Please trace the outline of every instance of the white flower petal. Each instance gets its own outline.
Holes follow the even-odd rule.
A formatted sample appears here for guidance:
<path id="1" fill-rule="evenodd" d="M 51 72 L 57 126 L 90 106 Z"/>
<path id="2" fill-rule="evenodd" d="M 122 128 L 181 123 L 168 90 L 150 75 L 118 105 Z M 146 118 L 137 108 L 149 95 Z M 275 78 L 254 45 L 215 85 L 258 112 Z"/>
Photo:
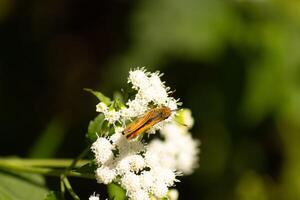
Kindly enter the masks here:
<path id="1" fill-rule="evenodd" d="M 111 183 L 116 176 L 116 173 L 114 169 L 110 169 L 109 167 L 103 166 L 99 168 L 96 171 L 96 178 L 98 183 L 102 183 L 107 184 Z"/>

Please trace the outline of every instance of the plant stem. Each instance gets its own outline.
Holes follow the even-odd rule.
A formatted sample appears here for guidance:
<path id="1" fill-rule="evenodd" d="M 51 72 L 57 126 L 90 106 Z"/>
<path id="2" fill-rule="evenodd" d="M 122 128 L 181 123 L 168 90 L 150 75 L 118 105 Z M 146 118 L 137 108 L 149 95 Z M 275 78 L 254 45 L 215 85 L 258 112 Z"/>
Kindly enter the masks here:
<path id="1" fill-rule="evenodd" d="M 60 178 L 60 183 L 61 195 L 61 199 L 64 200 L 65 198 L 65 186 L 63 182 L 63 177 L 65 176 L 61 175 Z"/>
<path id="2" fill-rule="evenodd" d="M 64 168 L 68 167 L 73 163 L 73 159 L 29 159 L 11 158 L 0 158 L 0 166 L 4 164 L 25 166 L 40 167 L 47 167 Z M 90 161 L 86 160 L 77 160 L 77 161 L 73 167 L 76 165 L 77 166 L 81 166 L 86 164 Z"/>
<path id="3" fill-rule="evenodd" d="M 21 163 L 19 162 L 13 163 L 15 162 L 0 162 L 0 169 L 1 169 L 13 172 L 24 172 L 38 174 L 49 176 L 56 176 L 60 177 L 63 173 L 66 176 L 70 176 L 83 178 L 94 179 L 94 174 L 85 174 L 73 171 L 67 171 L 64 169 L 60 169 L 41 167 L 33 167 L 29 165 L 21 165 Z"/>
<path id="4" fill-rule="evenodd" d="M 73 198 L 75 200 L 80 200 L 79 196 L 76 194 L 72 188 L 71 184 L 70 183 L 66 176 L 65 175 L 62 179 L 63 182 L 66 188 L 70 194 Z"/>
<path id="5" fill-rule="evenodd" d="M 89 152 L 90 148 L 90 146 L 87 146 L 75 159 L 74 158 L 72 162 L 67 169 L 68 170 L 69 170 L 73 169 L 76 165 L 77 164 L 78 164 L 83 157 Z"/>

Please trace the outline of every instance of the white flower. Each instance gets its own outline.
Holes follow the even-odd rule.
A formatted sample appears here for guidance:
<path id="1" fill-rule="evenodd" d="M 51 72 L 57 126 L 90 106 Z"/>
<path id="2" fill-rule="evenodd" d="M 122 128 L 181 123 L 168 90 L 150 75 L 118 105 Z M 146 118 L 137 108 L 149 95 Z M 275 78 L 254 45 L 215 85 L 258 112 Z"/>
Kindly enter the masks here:
<path id="1" fill-rule="evenodd" d="M 120 118 L 120 113 L 119 111 L 115 111 L 113 108 L 112 110 L 110 110 L 106 112 L 104 112 L 105 117 L 105 121 L 106 119 L 110 124 L 114 124 L 117 120 L 118 122 Z"/>
<path id="2" fill-rule="evenodd" d="M 135 140 L 128 141 L 124 135 L 120 132 L 117 132 L 111 136 L 110 139 L 114 148 L 117 149 L 118 149 L 120 155 L 122 155 L 135 154 L 140 152 L 145 151 L 145 146 L 142 142 Z"/>
<path id="3" fill-rule="evenodd" d="M 129 100 L 126 104 L 128 107 L 124 109 L 125 110 L 121 113 L 126 113 L 122 116 L 125 118 L 129 119 L 137 117 L 143 115 L 148 109 L 148 102 L 143 99 L 144 98 L 138 97 L 141 95 L 138 93 L 133 100 Z"/>
<path id="4" fill-rule="evenodd" d="M 100 200 L 100 199 L 99 195 L 94 193 L 94 194 L 89 197 L 89 200 Z"/>
<path id="5" fill-rule="evenodd" d="M 134 173 L 130 172 L 129 172 L 125 174 L 121 177 L 121 185 L 126 189 L 128 193 L 133 193 L 131 192 L 137 191 L 141 189 L 140 179 L 139 176 Z"/>
<path id="6" fill-rule="evenodd" d="M 95 155 L 96 160 L 98 164 L 103 164 L 109 160 L 111 160 L 113 156 L 112 147 L 113 147 L 111 143 L 110 143 L 108 139 L 101 137 L 100 137 L 92 144 L 91 149 Z"/>
<path id="7" fill-rule="evenodd" d="M 152 152 L 154 151 L 150 151 L 148 150 L 145 154 L 145 161 L 147 165 L 147 166 L 154 167 L 156 166 L 160 159 L 159 158 L 159 154 L 155 153 Z"/>
<path id="8" fill-rule="evenodd" d="M 141 141 L 135 140 L 131 140 L 129 144 L 130 144 L 130 148 L 132 152 L 140 153 L 141 152 L 145 151 L 145 146 Z"/>
<path id="9" fill-rule="evenodd" d="M 158 181 L 156 182 L 155 183 L 153 187 L 152 186 L 153 193 L 156 197 L 161 198 L 165 197 L 167 195 L 168 189 L 167 185 L 163 182 L 162 181 Z"/>
<path id="10" fill-rule="evenodd" d="M 158 180 L 163 183 L 167 186 L 171 186 L 173 185 L 175 181 L 177 181 L 174 171 L 170 169 L 166 168 L 157 168 L 154 173 L 153 173 L 157 180 Z"/>
<path id="11" fill-rule="evenodd" d="M 116 176 L 116 172 L 115 169 L 110 169 L 110 168 L 106 166 L 102 166 L 96 170 L 96 178 L 98 183 L 102 183 L 106 184 L 111 183 Z"/>
<path id="12" fill-rule="evenodd" d="M 147 161 L 150 166 L 156 165 L 156 163 L 158 163 L 162 166 L 167 167 L 165 168 L 175 169 L 176 163 L 177 163 L 176 156 L 176 152 L 178 152 L 178 150 L 170 143 L 164 142 L 160 140 L 156 139 L 154 140 L 152 140 L 148 146 L 148 150 L 145 157 L 146 157 L 146 163 Z"/>
<path id="13" fill-rule="evenodd" d="M 98 183 L 108 184 L 114 181 L 121 185 L 126 191 L 127 197 L 132 200 L 146 200 L 166 197 L 172 200 L 178 199 L 178 192 L 174 190 L 167 191 L 178 181 L 175 176 L 191 173 L 197 165 L 199 149 L 198 150 L 199 142 L 193 139 L 188 131 L 192 126 L 194 122 L 190 110 L 184 109 L 179 111 L 177 115 L 173 112 L 168 118 L 154 125 L 145 132 L 150 133 L 154 133 L 159 129 L 163 139 L 154 139 L 147 145 L 137 139 L 128 140 L 122 133 L 127 124 L 131 121 L 142 116 L 154 107 L 168 107 L 171 111 L 175 111 L 180 103 L 174 98 L 169 96 L 170 90 L 160 78 L 163 75 L 158 72 L 152 73 L 148 72 L 143 68 L 129 71 L 128 82 L 132 84 L 132 87 L 136 92 L 135 96 L 126 102 L 125 106 L 112 103 L 110 106 L 100 102 L 97 106 L 97 112 L 103 113 L 106 121 L 113 125 L 115 133 L 106 137 L 100 137 L 92 144 L 91 149 L 95 155 L 98 167 L 95 173 Z M 99 197 L 94 195 L 89 198 Z"/>
<path id="14" fill-rule="evenodd" d="M 116 109 L 109 109 L 107 105 L 105 103 L 101 102 L 96 105 L 96 111 L 104 114 L 105 120 L 106 120 L 111 124 L 113 124 L 120 119 L 120 112 L 115 110 Z"/>
<path id="15" fill-rule="evenodd" d="M 140 181 L 142 188 L 143 189 L 147 191 L 151 191 L 152 186 L 153 187 L 155 179 L 155 177 L 154 177 L 152 172 L 150 171 L 143 171 L 140 176 Z"/>
<path id="16" fill-rule="evenodd" d="M 118 149 L 120 155 L 121 154 L 125 154 L 129 151 L 130 145 L 128 141 L 124 135 L 122 133 L 118 132 L 114 134 L 110 137 L 110 139 L 115 149 Z"/>
<path id="17" fill-rule="evenodd" d="M 137 69 L 129 72 L 128 82 L 131 83 L 132 83 L 134 89 L 142 88 L 145 87 L 145 84 L 149 83 L 144 81 L 148 79 L 149 72 L 148 74 L 143 68 L 141 69 Z"/>
<path id="18" fill-rule="evenodd" d="M 149 195 L 146 191 L 142 190 L 139 190 L 135 191 L 131 193 L 129 193 L 129 196 L 131 200 L 149 200 Z"/>
<path id="19" fill-rule="evenodd" d="M 123 117 L 136 117 L 144 113 L 150 109 L 149 104 L 153 103 L 157 106 L 168 106 L 172 110 L 177 109 L 177 101 L 172 97 L 168 96 L 170 89 L 164 85 L 160 78 L 163 75 L 158 72 L 152 73 L 147 72 L 143 69 L 136 69 L 129 72 L 128 82 L 132 84 L 133 89 L 137 90 L 137 93 L 134 99 L 129 101 L 125 104 L 129 107 L 120 113 L 123 113 Z"/>
<path id="20" fill-rule="evenodd" d="M 105 103 L 101 102 L 96 105 L 96 110 L 97 112 L 106 113 L 108 111 L 108 107 Z"/>
<path id="21" fill-rule="evenodd" d="M 119 174 L 124 174 L 128 172 L 137 172 L 145 167 L 145 163 L 144 158 L 140 155 L 130 155 L 123 158 L 121 158 L 121 159 L 118 163 L 116 167 L 117 170 Z"/>
<path id="22" fill-rule="evenodd" d="M 160 140 L 152 140 L 148 146 L 148 150 L 145 158 L 149 165 L 154 165 L 150 163 L 156 162 L 160 163 L 162 167 L 163 166 L 174 170 L 178 170 L 186 174 L 191 174 L 196 167 L 197 167 L 199 150 L 199 141 L 192 138 L 188 131 L 186 127 L 180 125 L 175 122 L 168 124 L 164 126 L 161 132 L 165 139 L 164 141 Z"/>
<path id="23" fill-rule="evenodd" d="M 148 151 L 144 144 L 139 141 L 128 141 L 121 133 L 117 132 L 108 138 L 101 137 L 92 145 L 92 149 L 95 154 L 96 159 L 99 166 L 96 172 L 96 178 L 99 184 L 100 183 L 108 184 L 115 180 L 118 180 L 122 187 L 127 191 L 127 195 L 132 199 L 149 199 L 150 194 L 160 197 L 166 196 L 166 191 L 168 191 L 168 187 L 173 186 L 174 182 L 177 181 L 175 172 L 171 169 L 161 165 L 160 161 L 159 154 Z M 110 153 L 109 157 L 104 153 Z M 111 154 L 110 152 L 116 152 Z"/>

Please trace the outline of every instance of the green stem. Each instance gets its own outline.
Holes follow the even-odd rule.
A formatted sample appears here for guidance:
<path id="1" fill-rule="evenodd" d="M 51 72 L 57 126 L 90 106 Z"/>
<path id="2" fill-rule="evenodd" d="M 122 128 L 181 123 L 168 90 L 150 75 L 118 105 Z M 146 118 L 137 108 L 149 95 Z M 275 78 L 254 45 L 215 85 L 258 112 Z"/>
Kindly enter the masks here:
<path id="1" fill-rule="evenodd" d="M 63 173 L 66 176 L 70 176 L 83 178 L 94 179 L 94 174 L 85 174 L 73 171 L 67 171 L 64 169 L 58 169 L 39 167 L 34 167 L 27 165 L 18 165 L 21 163 L 17 163 L 11 164 L 13 163 L 8 163 L 0 162 L 0 169 L 1 169 L 13 172 L 24 172 L 38 174 L 49 176 L 56 176 L 60 177 Z"/>
<path id="2" fill-rule="evenodd" d="M 90 150 L 90 146 L 87 146 L 75 159 L 74 158 L 72 162 L 67 169 L 68 170 L 70 170 L 74 168 L 80 161 L 89 151 Z"/>
<path id="3" fill-rule="evenodd" d="M 63 177 L 65 176 L 61 175 L 60 178 L 60 183 L 61 195 L 61 199 L 64 200 L 65 198 L 65 186 L 63 182 Z"/>
<path id="4" fill-rule="evenodd" d="M 68 191 L 73 198 L 75 200 L 80 200 L 79 196 L 76 194 L 72 188 L 72 187 L 69 181 L 65 175 L 62 179 L 65 186 Z"/>
<path id="5" fill-rule="evenodd" d="M 73 159 L 28 159 L 10 158 L 0 158 L 0 166 L 4 164 L 25 166 L 40 167 L 47 167 L 64 168 L 68 167 L 74 162 Z M 81 166 L 86 164 L 90 161 L 88 160 L 77 160 L 74 166 Z"/>
<path id="6" fill-rule="evenodd" d="M 65 191 L 65 187 L 73 198 L 74 200 L 78 200 L 80 199 L 79 197 L 72 188 L 70 183 L 68 179 L 67 178 L 69 172 L 75 167 L 77 163 L 79 163 L 81 158 L 82 158 L 89 152 L 90 146 L 89 146 L 83 150 L 71 163 L 65 170 L 65 172 L 60 175 L 61 187 L 61 189 L 64 193 Z"/>

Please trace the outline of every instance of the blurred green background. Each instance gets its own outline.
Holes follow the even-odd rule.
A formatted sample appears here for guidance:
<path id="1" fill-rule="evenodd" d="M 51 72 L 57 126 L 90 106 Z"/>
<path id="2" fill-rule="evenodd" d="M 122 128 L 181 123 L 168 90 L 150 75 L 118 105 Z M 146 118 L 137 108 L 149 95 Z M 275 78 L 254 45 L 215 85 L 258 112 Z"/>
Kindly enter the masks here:
<path id="1" fill-rule="evenodd" d="M 237 0 L 233 1 L 203 0 L 177 0 L 153 1 L 115 0 L 110 1 L 90 0 L 30 0 L 26 1 L 0 0 L 0 119 L 1 125 L 0 156 L 14 155 L 24 157 L 75 157 L 85 146 L 84 138 L 89 121 L 96 116 L 95 107 L 97 101 L 82 89 L 86 87 L 96 89 L 108 95 L 125 85 L 128 71 L 132 67 L 145 66 L 150 70 L 160 70 L 165 74 L 163 78 L 171 88 L 176 90 L 173 97 L 180 98 L 184 106 L 192 109 L 196 122 L 193 132 L 195 138 L 201 139 L 201 151 L 199 167 L 195 173 L 182 179 L 177 185 L 181 199 L 221 200 L 300 200 L 300 21 L 300 2 L 295 0 Z M 104 188 L 93 181 L 72 179 L 73 187 L 85 199 L 95 191 L 105 196 Z M 48 177 L 47 182 L 51 189 L 59 189 L 59 180 Z"/>

